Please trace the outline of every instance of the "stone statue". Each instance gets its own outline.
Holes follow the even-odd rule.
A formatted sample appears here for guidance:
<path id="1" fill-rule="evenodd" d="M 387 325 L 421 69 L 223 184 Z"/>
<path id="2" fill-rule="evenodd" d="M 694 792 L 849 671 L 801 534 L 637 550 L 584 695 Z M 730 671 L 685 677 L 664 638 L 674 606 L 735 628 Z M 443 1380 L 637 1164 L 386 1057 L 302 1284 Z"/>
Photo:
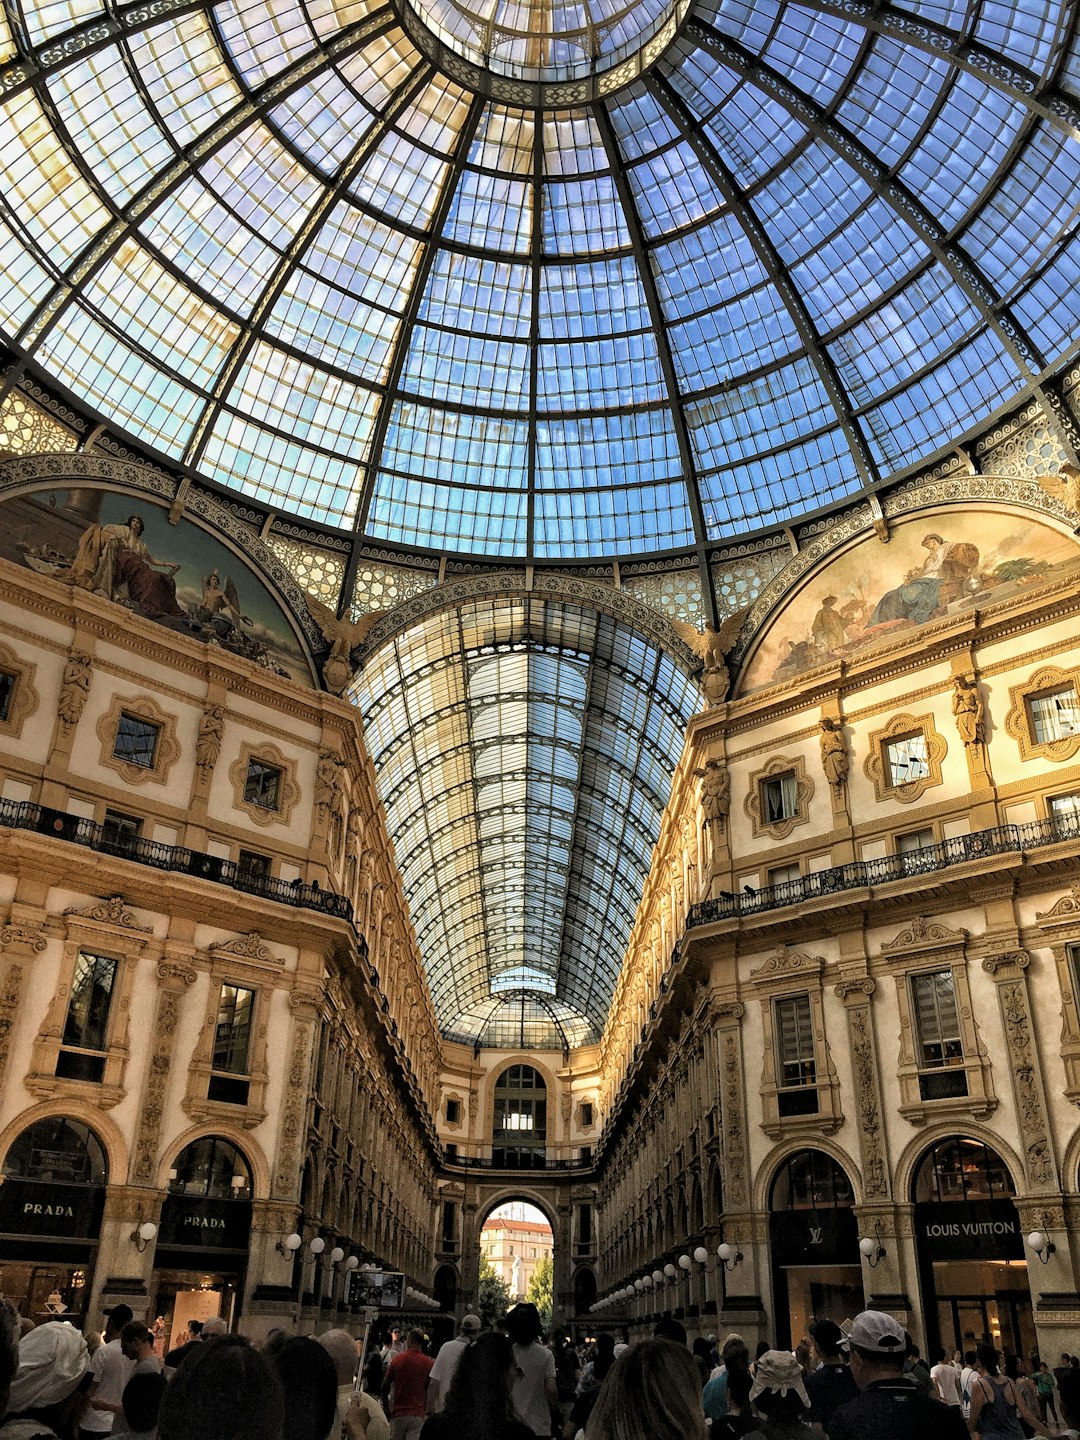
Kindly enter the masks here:
<path id="1" fill-rule="evenodd" d="M 197 767 L 204 772 L 212 771 L 220 752 L 224 727 L 224 709 L 219 705 L 211 705 L 204 710 L 200 723 L 196 744 L 195 758 Z"/>
<path id="2" fill-rule="evenodd" d="M 726 699 L 730 684 L 730 675 L 726 662 L 727 655 L 734 645 L 749 607 L 744 608 L 725 618 L 717 630 L 706 622 L 703 633 L 687 622 L 672 619 L 671 623 L 685 644 L 691 649 L 701 662 L 701 688 L 710 706 L 718 705 Z"/>
<path id="3" fill-rule="evenodd" d="M 351 652 L 361 645 L 369 632 L 384 612 L 380 610 L 373 611 L 354 621 L 338 617 L 333 610 L 308 594 L 305 598 L 309 610 L 327 641 L 331 642 L 331 648 L 323 664 L 322 675 L 328 690 L 334 694 L 342 694 L 352 674 Z"/>
<path id="4" fill-rule="evenodd" d="M 335 808 L 342 794 L 342 772 L 345 762 L 330 751 L 322 751 L 319 756 L 316 769 L 315 790 L 315 805 L 320 810 L 331 810 Z"/>
<path id="5" fill-rule="evenodd" d="M 88 695 L 92 674 L 92 661 L 90 656 L 76 652 L 71 655 L 65 665 L 58 700 L 58 715 L 65 728 L 73 728 L 79 721 Z"/>
<path id="6" fill-rule="evenodd" d="M 982 745 L 984 737 L 984 706 L 976 684 L 973 679 L 960 675 L 954 678 L 954 691 L 952 701 L 952 712 L 955 716 L 961 739 L 965 747 Z"/>
<path id="7" fill-rule="evenodd" d="M 822 767 L 829 785 L 839 790 L 846 784 L 849 767 L 849 756 L 840 721 L 826 715 L 820 722 L 821 733 L 819 742 Z"/>
<path id="8" fill-rule="evenodd" d="M 703 817 L 706 822 L 724 821 L 730 812 L 731 787 L 730 778 L 727 768 L 721 760 L 714 758 L 707 761 L 705 769 L 696 773 L 701 777 L 700 798 Z"/>

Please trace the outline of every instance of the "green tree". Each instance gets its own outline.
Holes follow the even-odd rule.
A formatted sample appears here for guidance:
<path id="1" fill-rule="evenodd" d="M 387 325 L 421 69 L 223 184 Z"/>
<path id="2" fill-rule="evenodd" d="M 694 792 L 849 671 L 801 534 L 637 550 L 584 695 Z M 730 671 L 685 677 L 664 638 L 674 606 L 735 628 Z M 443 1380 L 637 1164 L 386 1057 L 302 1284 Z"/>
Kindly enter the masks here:
<path id="1" fill-rule="evenodd" d="M 486 1258 L 481 1258 L 479 1270 L 478 1297 L 477 1311 L 484 1329 L 492 1329 L 506 1313 L 509 1307 L 510 1297 L 509 1287 Z"/>
<path id="2" fill-rule="evenodd" d="M 527 1289 L 526 1300 L 534 1304 L 539 1312 L 541 1322 L 545 1331 L 550 1329 L 553 1307 L 553 1268 L 551 1255 L 544 1255 L 539 1260 L 534 1269 Z"/>

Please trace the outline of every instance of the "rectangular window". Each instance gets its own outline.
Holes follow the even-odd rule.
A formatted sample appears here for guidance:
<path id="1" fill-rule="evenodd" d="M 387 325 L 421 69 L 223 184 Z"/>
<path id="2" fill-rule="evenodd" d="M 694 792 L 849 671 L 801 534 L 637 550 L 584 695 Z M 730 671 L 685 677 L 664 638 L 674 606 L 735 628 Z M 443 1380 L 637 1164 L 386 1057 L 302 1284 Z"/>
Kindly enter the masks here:
<path id="1" fill-rule="evenodd" d="M 794 817 L 797 812 L 797 782 L 794 770 L 780 775 L 760 781 L 761 812 L 763 823 L 770 824 Z"/>
<path id="2" fill-rule="evenodd" d="M 0 723 L 7 721 L 9 718 L 17 680 L 17 674 L 0 670 Z"/>
<path id="3" fill-rule="evenodd" d="M 920 1092 L 924 1100 L 967 1095 L 967 1078 L 963 1066 L 963 1050 L 953 974 L 950 969 L 911 976 L 912 1005 L 917 1039 L 917 1058 L 920 1072 Z"/>
<path id="4" fill-rule="evenodd" d="M 448 1099 L 446 1103 L 446 1117 L 447 1123 L 454 1124 L 459 1123 L 460 1117 L 460 1102 L 456 1099 Z"/>
<path id="5" fill-rule="evenodd" d="M 238 853 L 237 865 L 239 878 L 249 883 L 256 883 L 270 878 L 271 872 L 271 858 L 262 854 L 241 848 Z"/>
<path id="6" fill-rule="evenodd" d="M 455 1247 L 455 1206 L 453 1202 L 447 1201 L 443 1205 L 442 1229 L 443 1247 L 444 1251 L 452 1251 Z"/>
<path id="7" fill-rule="evenodd" d="M 277 810 L 279 803 L 282 772 L 276 767 L 256 759 L 250 759 L 244 789 L 244 802 L 266 809 Z"/>
<path id="8" fill-rule="evenodd" d="M 593 1105 L 589 1102 L 583 1102 L 581 1106 L 581 1125 L 584 1127 L 590 1127 L 593 1123 Z"/>
<path id="9" fill-rule="evenodd" d="M 221 987 L 212 1060 L 212 1070 L 208 1092 L 208 1099 L 235 1104 L 247 1104 L 250 1086 L 247 1077 L 249 1073 L 249 1052 L 251 1039 L 255 992 L 226 982 Z"/>
<path id="10" fill-rule="evenodd" d="M 121 812 L 106 809 L 102 822 L 102 846 L 110 850 L 123 853 L 130 853 L 142 830 L 142 819 Z"/>
<path id="11" fill-rule="evenodd" d="M 818 1103 L 811 1006 L 808 994 L 775 1000 L 774 1005 L 778 1082 L 778 1109 L 781 1116 L 817 1113 Z"/>
<path id="12" fill-rule="evenodd" d="M 1074 686 L 1068 685 L 1039 695 L 1029 696 L 1027 701 L 1032 733 L 1036 744 L 1045 744 L 1080 733 L 1080 699 Z"/>
<path id="13" fill-rule="evenodd" d="M 118 960 L 81 951 L 76 962 L 67 1014 L 55 1073 L 60 1077 L 100 1082 L 104 1075 L 109 1016 L 118 966 Z"/>
<path id="14" fill-rule="evenodd" d="M 896 853 L 900 857 L 903 870 L 908 873 L 918 873 L 924 870 L 935 868 L 937 863 L 936 852 L 931 848 L 936 844 L 934 832 L 930 827 L 896 836 Z"/>
<path id="15" fill-rule="evenodd" d="M 1049 817 L 1053 823 L 1055 831 L 1063 837 L 1073 837 L 1080 836 L 1080 794 L 1069 794 L 1049 797 L 1047 804 Z"/>
<path id="16" fill-rule="evenodd" d="M 801 879 L 801 869 L 798 863 L 775 867 L 768 871 L 768 885 L 773 888 L 797 882 Z"/>
<path id="17" fill-rule="evenodd" d="M 134 715 L 121 711 L 118 722 L 113 751 L 114 758 L 151 770 L 155 763 L 160 730 L 159 726 Z"/>
<path id="18" fill-rule="evenodd" d="M 930 774 L 926 737 L 923 732 L 890 740 L 885 746 L 885 760 L 888 783 L 894 787 L 928 778 Z"/>
<path id="19" fill-rule="evenodd" d="M 578 1236 L 580 1251 L 587 1251 L 591 1248 L 592 1214 L 591 1205 L 582 1203 L 579 1207 L 578 1222 Z"/>

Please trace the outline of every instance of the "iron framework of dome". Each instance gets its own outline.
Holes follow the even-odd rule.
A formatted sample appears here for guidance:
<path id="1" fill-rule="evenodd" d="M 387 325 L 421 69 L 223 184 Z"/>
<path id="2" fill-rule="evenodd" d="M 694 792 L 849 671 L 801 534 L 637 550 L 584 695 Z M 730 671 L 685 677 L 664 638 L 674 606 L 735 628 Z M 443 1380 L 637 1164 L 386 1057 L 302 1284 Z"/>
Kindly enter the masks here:
<path id="1" fill-rule="evenodd" d="M 172 463 L 283 511 L 393 545 L 541 561 L 684 551 L 802 515 L 883 483 L 1039 389 L 1074 349 L 1077 333 L 1078 58 L 1075 14 L 1061 1 L 884 5 L 856 0 L 699 0 L 687 10 L 651 0 L 550 0 L 525 10 L 507 0 L 238 0 L 101 5 L 100 0 L 7 0 L 0 133 L 0 320 L 21 362 Z"/>
<path id="2" fill-rule="evenodd" d="M 1056 458 L 1077 459 L 1077 426 L 1059 380 L 1080 349 L 1080 46 L 1075 9 L 1060 0 L 805 0 L 275 0 L 0 1 L 0 327 L 10 360 L 3 390 L 38 382 L 129 451 L 242 496 L 262 512 L 327 532 L 341 610 L 358 607 L 362 555 L 555 566 L 676 556 L 697 570 L 695 618 L 716 620 L 715 551 L 886 486 L 1034 401 Z M 572 1046 L 599 1033 L 695 692 L 662 647 L 597 611 L 506 601 L 436 612 L 377 649 L 356 689 L 443 1030 L 473 1043 Z"/>

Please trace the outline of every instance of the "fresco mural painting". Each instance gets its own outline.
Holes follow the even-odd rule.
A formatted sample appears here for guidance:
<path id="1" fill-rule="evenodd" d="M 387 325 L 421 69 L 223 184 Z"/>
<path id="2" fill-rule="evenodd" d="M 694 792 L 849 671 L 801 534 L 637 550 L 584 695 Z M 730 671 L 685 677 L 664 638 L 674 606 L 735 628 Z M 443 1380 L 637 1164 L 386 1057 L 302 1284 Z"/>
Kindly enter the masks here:
<path id="1" fill-rule="evenodd" d="M 745 667 L 740 690 L 744 694 L 791 678 L 942 618 L 984 607 L 1080 570 L 1080 551 L 1075 540 L 1043 523 L 1008 512 L 959 508 L 897 524 L 888 542 L 870 535 L 824 566 L 796 595 L 790 598 L 768 626 Z"/>
<path id="2" fill-rule="evenodd" d="M 0 507 L 0 556 L 37 572 L 108 599 L 124 609 L 207 644 L 219 646 L 281 676 L 309 685 L 313 683 L 310 665 L 282 606 L 254 569 L 212 535 L 183 517 L 175 527 L 169 523 L 166 510 L 153 502 L 94 487 L 45 490 L 7 500 Z"/>

